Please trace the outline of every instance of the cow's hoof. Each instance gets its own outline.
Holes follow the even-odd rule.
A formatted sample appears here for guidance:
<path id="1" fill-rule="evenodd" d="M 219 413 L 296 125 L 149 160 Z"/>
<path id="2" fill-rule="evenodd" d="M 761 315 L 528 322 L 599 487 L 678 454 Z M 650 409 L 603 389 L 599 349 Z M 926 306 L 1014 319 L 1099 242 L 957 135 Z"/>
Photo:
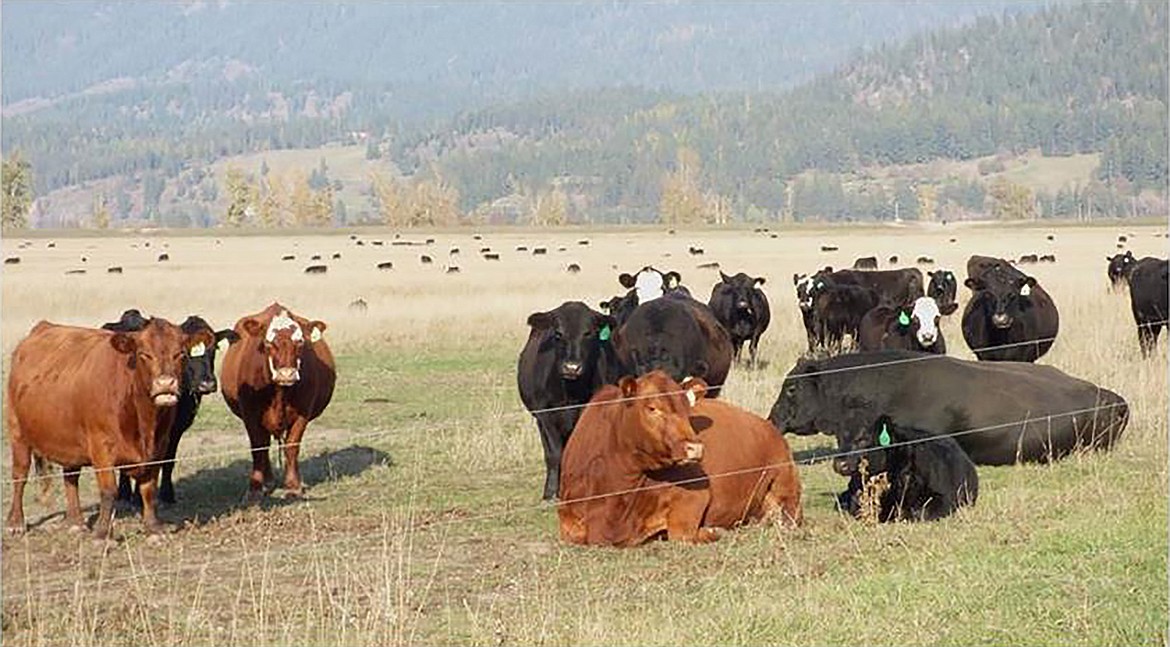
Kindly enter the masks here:
<path id="1" fill-rule="evenodd" d="M 27 526 L 25 523 L 13 524 L 9 523 L 6 527 L 6 531 L 8 535 L 13 536 L 19 536 L 25 534 L 27 531 Z"/>
<path id="2" fill-rule="evenodd" d="M 696 543 L 700 543 L 700 544 L 713 542 L 719 540 L 721 536 L 720 532 L 713 528 L 701 528 L 696 535 Z"/>

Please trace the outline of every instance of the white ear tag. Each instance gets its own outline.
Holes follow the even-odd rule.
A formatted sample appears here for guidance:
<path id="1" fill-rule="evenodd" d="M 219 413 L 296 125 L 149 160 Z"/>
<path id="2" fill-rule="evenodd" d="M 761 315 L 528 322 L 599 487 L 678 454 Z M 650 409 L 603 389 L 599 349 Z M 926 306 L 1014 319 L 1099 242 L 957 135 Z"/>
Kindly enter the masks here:
<path id="1" fill-rule="evenodd" d="M 696 400 L 696 396 L 693 390 L 688 389 L 686 392 L 686 396 L 689 403 L 691 407 L 694 407 Z"/>
<path id="2" fill-rule="evenodd" d="M 310 340 L 314 343 L 320 341 L 322 337 L 322 334 L 319 328 L 313 326 L 310 336 Z"/>
<path id="3" fill-rule="evenodd" d="M 218 341 L 216 345 L 218 350 L 223 351 L 231 344 L 227 338 L 223 338 Z"/>
<path id="4" fill-rule="evenodd" d="M 1029 285 L 1025 284 L 1020 290 L 1019 295 L 1026 297 L 1031 294 L 1031 290 Z"/>
<path id="5" fill-rule="evenodd" d="M 189 356 L 194 358 L 197 357 L 203 357 L 206 353 L 206 346 L 203 342 L 199 342 L 199 343 L 191 347 L 189 351 Z"/>

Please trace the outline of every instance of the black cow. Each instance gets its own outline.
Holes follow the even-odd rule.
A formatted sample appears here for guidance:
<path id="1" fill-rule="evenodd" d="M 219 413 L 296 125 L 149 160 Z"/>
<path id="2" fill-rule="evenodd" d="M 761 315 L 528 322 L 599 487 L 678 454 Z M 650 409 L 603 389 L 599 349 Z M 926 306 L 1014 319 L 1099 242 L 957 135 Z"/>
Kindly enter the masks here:
<path id="1" fill-rule="evenodd" d="M 957 296 L 957 279 L 953 272 L 949 270 L 942 269 L 928 272 L 930 278 L 925 295 L 935 299 L 942 315 L 951 315 L 958 309 Z"/>
<path id="2" fill-rule="evenodd" d="M 939 354 L 946 354 L 945 340 L 939 327 L 941 315 L 939 307 L 933 298 L 926 296 L 918 298 L 911 306 L 899 306 L 879 305 L 865 314 L 859 325 L 859 345 L 861 350 L 900 349 Z"/>
<path id="3" fill-rule="evenodd" d="M 825 280 L 826 276 L 832 272 L 832 267 L 826 267 L 812 275 L 794 274 L 794 283 L 798 306 L 800 310 L 808 341 L 808 351 L 812 352 L 823 343 L 818 334 L 814 312 L 814 307 L 817 295 L 827 284 Z"/>
<path id="4" fill-rule="evenodd" d="M 217 345 L 207 346 L 200 344 L 188 350 L 189 355 L 181 381 L 176 413 L 165 447 L 155 449 L 164 451 L 158 460 L 165 460 L 161 467 L 161 475 L 158 495 L 160 500 L 167 503 L 175 503 L 174 487 L 172 479 L 177 448 L 182 435 L 193 423 L 204 395 L 215 392 L 218 388 L 214 370 L 215 355 L 218 349 L 218 343 L 225 340 L 230 344 L 238 340 L 238 335 L 231 329 L 216 331 L 201 317 L 191 314 L 181 325 L 182 332 L 190 335 L 202 330 L 214 335 Z M 145 317 L 135 308 L 124 312 L 119 321 L 103 324 L 102 329 L 118 332 L 134 332 L 142 330 L 150 323 L 150 318 Z M 118 500 L 127 503 L 132 502 L 130 478 L 123 472 L 119 477 Z"/>
<path id="5" fill-rule="evenodd" d="M 733 353 L 731 338 L 707 305 L 692 299 L 676 298 L 660 298 L 638 305 L 625 323 L 618 330 L 613 342 L 623 365 L 634 375 L 643 375 L 654 370 L 663 370 L 679 383 L 687 377 L 701 377 L 709 386 L 706 397 L 717 397 L 730 369 Z"/>
<path id="6" fill-rule="evenodd" d="M 829 282 L 836 284 L 856 285 L 874 290 L 882 300 L 895 305 L 909 304 L 925 294 L 925 285 L 922 272 L 916 268 L 870 271 L 846 269 L 834 271 L 829 268 L 825 268 L 831 272 L 827 275 Z"/>
<path id="7" fill-rule="evenodd" d="M 1168 286 L 1168 260 L 1146 257 L 1136 261 L 1128 275 L 1132 311 L 1138 331 L 1139 343 L 1143 357 L 1149 357 L 1155 350 L 1158 338 L 1170 312 L 1168 305 L 1170 290 Z"/>
<path id="8" fill-rule="evenodd" d="M 529 337 L 518 359 L 517 380 L 521 401 L 536 419 L 544 450 L 546 469 L 543 499 L 553 499 L 558 492 L 561 453 L 580 416 L 582 407 L 601 386 L 615 383 L 624 374 L 611 340 L 616 331 L 616 323 L 612 317 L 593 311 L 582 302 L 565 302 L 552 311 L 532 313 L 526 321 L 531 328 Z"/>
<path id="9" fill-rule="evenodd" d="M 961 325 L 964 338 L 967 344 L 980 360 L 1034 362 L 1052 347 L 1059 329 L 1059 313 L 1052 299 L 1033 277 L 1025 275 L 1001 260 L 999 264 L 985 267 L 978 275 L 969 276 L 964 283 L 974 292 L 963 312 Z"/>
<path id="10" fill-rule="evenodd" d="M 1133 269 L 1137 262 L 1131 251 L 1128 251 L 1123 254 L 1117 254 L 1111 257 L 1105 257 L 1108 263 L 1107 268 L 1107 276 L 1110 282 L 1110 287 L 1112 291 L 1118 291 L 1128 283 L 1129 274 Z"/>
<path id="11" fill-rule="evenodd" d="M 878 259 L 874 256 L 870 256 L 866 257 L 860 257 L 856 259 L 853 265 L 853 269 L 870 270 L 876 270 L 878 267 Z"/>
<path id="12" fill-rule="evenodd" d="M 1021 256 L 1018 261 L 1019 264 L 1034 264 L 1038 262 L 1038 254 L 1027 254 Z"/>
<path id="13" fill-rule="evenodd" d="M 770 421 L 785 433 L 804 435 L 823 433 L 845 439 L 883 414 L 897 425 L 922 430 L 934 435 L 951 434 L 975 464 L 995 465 L 1053 460 L 1080 448 L 1108 449 L 1120 437 L 1128 421 L 1128 406 L 1122 397 L 1097 385 L 1070 376 L 1051 366 L 1009 362 L 989 363 L 898 350 L 887 350 L 843 355 L 820 359 L 801 359 L 788 374 L 770 414 Z"/>
<path id="14" fill-rule="evenodd" d="M 766 330 L 770 322 L 770 308 L 766 295 L 758 288 L 766 282 L 763 277 L 753 278 L 742 272 L 731 277 L 720 271 L 721 281 L 713 286 L 708 304 L 716 318 L 729 334 L 733 348 L 734 359 L 738 362 L 744 342 L 750 342 L 749 348 L 751 365 L 756 366 L 757 347 L 760 337 Z"/>
<path id="15" fill-rule="evenodd" d="M 859 495 L 862 489 L 861 462 L 867 478 L 885 474 L 889 487 L 880 497 L 878 520 L 884 522 L 903 520 L 914 521 L 929 521 L 948 516 L 961 506 L 975 505 L 978 494 L 978 476 L 974 464 L 952 437 L 940 437 L 923 430 L 894 424 L 889 417 L 883 415 L 873 424 L 860 427 L 854 435 L 842 439 L 840 450 L 847 455 L 834 459 L 833 466 L 836 473 L 850 478 L 848 489 L 838 497 L 839 507 L 855 516 L 860 516 Z"/>
<path id="16" fill-rule="evenodd" d="M 857 344 L 861 322 L 866 313 L 876 307 L 882 302 L 879 294 L 874 290 L 861 285 L 832 283 L 820 280 L 815 292 L 813 310 L 813 322 L 817 343 L 833 350 L 841 350 L 846 334 Z"/>

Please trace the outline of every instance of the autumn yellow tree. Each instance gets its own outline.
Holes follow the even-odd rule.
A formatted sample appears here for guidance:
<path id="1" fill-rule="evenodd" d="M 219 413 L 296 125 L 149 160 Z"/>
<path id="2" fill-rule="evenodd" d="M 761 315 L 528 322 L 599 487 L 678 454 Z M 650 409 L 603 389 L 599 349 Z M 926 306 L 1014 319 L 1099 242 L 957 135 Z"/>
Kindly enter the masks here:
<path id="1" fill-rule="evenodd" d="M 568 223 L 568 198 L 564 191 L 556 186 L 546 191 L 538 193 L 533 200 L 529 217 L 531 224 L 538 226 L 559 226 Z"/>
<path id="2" fill-rule="evenodd" d="M 394 227 L 401 227 L 408 226 L 407 199 L 404 188 L 399 181 L 376 172 L 371 172 L 371 190 L 377 203 L 379 214 L 386 225 Z"/>
<path id="3" fill-rule="evenodd" d="M 103 193 L 98 192 L 94 195 L 94 199 L 91 211 L 91 223 L 94 228 L 104 230 L 109 228 L 111 220 L 111 215 L 108 207 L 106 198 Z"/>
<path id="4" fill-rule="evenodd" d="M 992 202 L 992 214 L 994 218 L 1004 220 L 1015 220 L 1034 219 L 1036 215 L 1036 208 L 1034 196 L 1027 187 L 999 178 L 989 187 L 989 192 Z"/>
<path id="5" fill-rule="evenodd" d="M 268 228 L 278 227 L 284 224 L 287 205 L 287 191 L 283 179 L 279 176 L 270 172 L 264 176 L 260 189 L 260 197 L 256 212 L 258 221 L 261 226 Z"/>
<path id="6" fill-rule="evenodd" d="M 678 149 L 676 167 L 672 172 L 667 173 L 663 181 L 659 212 L 659 221 L 665 224 L 680 225 L 700 223 L 706 220 L 706 200 L 698 186 L 698 179 L 701 168 L 699 154 L 688 147 L 683 146 Z"/>
<path id="7" fill-rule="evenodd" d="M 0 198 L 0 206 L 2 213 L 0 220 L 3 229 L 22 228 L 27 225 L 27 215 L 33 202 L 33 180 L 31 166 L 18 151 L 3 161 L 0 170 L 0 180 L 2 187 Z"/>
<path id="8" fill-rule="evenodd" d="M 235 166 L 227 168 L 225 182 L 229 202 L 224 220 L 225 225 L 235 227 L 242 226 L 247 221 L 249 213 L 255 208 L 257 190 L 243 170 Z"/>

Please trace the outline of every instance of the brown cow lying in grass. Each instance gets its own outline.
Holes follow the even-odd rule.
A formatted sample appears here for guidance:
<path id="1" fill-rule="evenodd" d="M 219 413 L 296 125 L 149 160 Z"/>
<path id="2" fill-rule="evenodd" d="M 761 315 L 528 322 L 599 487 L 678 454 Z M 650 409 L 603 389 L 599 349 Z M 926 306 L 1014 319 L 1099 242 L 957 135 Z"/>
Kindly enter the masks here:
<path id="1" fill-rule="evenodd" d="M 801 522 L 800 486 L 790 451 L 782 436 L 769 423 L 726 403 L 702 399 L 706 386 L 700 379 L 687 379 L 681 386 L 660 370 L 638 378 L 624 377 L 618 385 L 601 388 L 583 413 L 565 449 L 562 461 L 559 514 L 561 539 L 572 543 L 620 546 L 638 545 L 663 534 L 670 540 L 703 543 L 719 538 L 713 527 L 728 528 L 780 514 L 792 525 Z"/>

